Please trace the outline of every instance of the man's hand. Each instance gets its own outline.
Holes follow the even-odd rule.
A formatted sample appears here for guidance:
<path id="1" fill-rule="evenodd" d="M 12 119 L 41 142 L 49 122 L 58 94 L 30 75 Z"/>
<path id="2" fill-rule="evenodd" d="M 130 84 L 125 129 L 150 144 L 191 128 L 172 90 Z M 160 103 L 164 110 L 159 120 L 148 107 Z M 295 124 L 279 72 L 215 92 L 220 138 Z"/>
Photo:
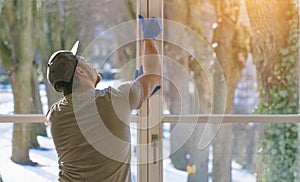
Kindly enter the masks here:
<path id="1" fill-rule="evenodd" d="M 162 29 L 161 25 L 158 18 L 154 17 L 150 18 L 149 20 L 145 20 L 143 16 L 142 15 L 138 15 L 139 19 L 142 25 L 143 40 L 144 39 L 150 38 L 155 40 L 157 36 L 161 33 Z"/>

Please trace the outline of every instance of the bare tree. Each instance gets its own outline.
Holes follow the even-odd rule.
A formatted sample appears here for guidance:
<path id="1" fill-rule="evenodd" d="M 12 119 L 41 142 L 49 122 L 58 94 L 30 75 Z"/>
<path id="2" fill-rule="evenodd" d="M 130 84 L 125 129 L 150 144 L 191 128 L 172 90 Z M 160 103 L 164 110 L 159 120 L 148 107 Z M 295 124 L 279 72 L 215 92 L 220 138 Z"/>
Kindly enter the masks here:
<path id="1" fill-rule="evenodd" d="M 31 103 L 31 113 L 36 114 L 43 114 L 43 108 L 41 100 L 41 96 L 39 90 L 38 70 L 38 63 L 34 60 L 32 64 L 33 64 L 32 70 L 31 73 L 32 73 L 31 78 Z M 39 149 L 40 147 L 40 145 L 37 139 L 37 136 L 41 135 L 42 136 L 47 136 L 46 126 L 45 123 L 31 123 L 30 126 L 30 148 L 34 148 Z"/>
<path id="2" fill-rule="evenodd" d="M 241 18 L 241 13 L 246 13 L 241 10 L 241 4 L 239 0 L 227 0 L 221 1 L 215 0 L 211 0 L 212 4 L 214 5 L 217 18 L 215 24 L 213 46 L 215 49 L 217 61 L 218 61 L 222 68 L 222 72 L 215 71 L 214 79 L 215 81 L 213 109 L 213 113 L 222 113 L 223 108 L 218 107 L 221 105 L 226 105 L 225 113 L 233 113 L 233 109 L 234 93 L 241 71 L 245 65 L 249 49 L 248 48 L 250 37 L 247 28 Z M 231 169 L 232 147 L 232 125 L 222 125 L 213 145 L 213 181 L 222 181 L 227 182 L 231 181 Z M 226 93 L 220 93 L 219 84 L 224 74 L 225 84 L 226 82 Z M 225 97 L 226 99 L 226 103 L 221 104 L 220 101 Z"/>
<path id="3" fill-rule="evenodd" d="M 167 56 L 172 58 L 178 62 L 191 75 L 193 75 L 193 80 L 195 84 L 195 90 L 198 94 L 194 95 L 190 95 L 188 90 L 189 86 L 189 80 L 182 79 L 175 70 L 170 69 L 166 66 L 167 73 L 173 74 L 173 78 L 181 80 L 180 88 L 186 88 L 185 95 L 180 96 L 186 100 L 183 102 L 189 102 L 190 104 L 180 112 L 180 106 L 183 104 L 177 103 L 178 98 L 173 88 L 166 89 L 167 85 L 164 84 L 170 105 L 170 113 L 175 114 L 209 113 L 210 108 L 210 88 L 206 86 L 209 85 L 207 77 L 212 75 L 204 75 L 210 71 L 208 70 L 203 70 L 203 66 L 207 69 L 209 66 L 200 65 L 192 56 L 171 46 L 166 43 L 168 48 L 165 52 Z M 209 27 L 214 19 L 214 14 L 213 9 L 205 0 L 199 1 L 189 0 L 187 1 L 178 1 L 175 3 L 172 1 L 165 1 L 165 18 L 181 23 L 188 27 L 200 36 L 204 38 L 207 42 L 211 42 L 212 31 Z M 199 142 L 205 126 L 201 125 L 196 125 L 189 139 L 171 157 L 173 163 L 176 168 L 182 170 L 187 170 L 188 168 L 192 168 L 192 170 L 188 170 L 189 174 L 188 179 L 189 182 L 198 181 L 208 181 L 208 147 L 202 150 L 199 149 Z M 200 50 L 203 61 L 203 64 L 208 64 L 213 52 L 206 52 L 206 47 L 198 47 L 192 44 L 190 48 L 197 52 Z M 182 135 L 178 133 L 171 134 L 171 149 L 182 143 Z M 183 133 L 189 132 L 191 126 L 187 124 L 179 127 Z M 187 41 L 189 35 L 182 35 L 182 42 Z M 197 107 L 193 107 L 193 100 L 199 100 Z M 177 126 L 173 124 L 172 127 Z"/>
<path id="4" fill-rule="evenodd" d="M 31 82 L 32 59 L 34 59 L 35 39 L 35 33 L 34 29 L 35 25 L 34 17 L 37 10 L 37 6 L 36 1 L 31 1 L 27 2 L 23 1 L 5 1 L 0 15 L 1 17 L 0 23 L 3 28 L 1 29 L 0 38 L 1 42 L 0 53 L 3 67 L 8 75 L 10 83 L 12 84 L 14 100 L 14 114 L 30 114 Z M 13 137 L 12 156 L 11 158 L 14 162 L 22 164 L 27 164 L 36 165 L 29 158 L 29 144 L 30 124 L 14 124 Z"/>

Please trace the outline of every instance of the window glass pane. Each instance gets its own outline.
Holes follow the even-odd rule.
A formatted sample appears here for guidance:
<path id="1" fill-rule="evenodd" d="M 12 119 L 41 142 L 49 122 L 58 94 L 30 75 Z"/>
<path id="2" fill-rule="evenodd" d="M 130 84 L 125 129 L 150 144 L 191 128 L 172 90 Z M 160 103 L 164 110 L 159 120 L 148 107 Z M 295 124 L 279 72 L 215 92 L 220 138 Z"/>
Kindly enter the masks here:
<path id="1" fill-rule="evenodd" d="M 294 114 L 299 111 L 299 35 L 298 10 L 298 2 L 294 1 L 288 2 L 274 1 L 272 5 L 279 8 L 273 9 L 263 1 L 239 2 L 229 0 L 215 1 L 187 1 L 181 0 L 174 3 L 164 0 L 164 24 L 165 28 L 164 37 L 165 42 L 164 51 L 165 58 L 164 63 L 164 113 L 169 114 L 222 113 L 250 114 L 254 113 L 277 114 Z M 266 37 L 271 38 L 269 43 L 264 42 Z M 281 18 L 276 18 L 279 14 Z"/>
<path id="2" fill-rule="evenodd" d="M 46 68 L 50 55 L 57 50 L 69 50 L 76 40 L 80 40 L 78 54 L 85 57 L 103 78 L 102 82 L 96 88 L 103 89 L 109 86 L 117 86 L 121 81 L 132 80 L 134 75 L 136 48 L 135 44 L 136 32 L 136 1 L 105 1 L 91 0 L 85 1 L 77 0 L 31 1 L 27 3 L 0 0 L 0 30 L 2 46 L 0 46 L 0 114 L 12 114 L 16 113 L 31 114 L 46 114 L 52 104 L 62 98 L 62 94 L 55 93 L 46 80 Z M 50 130 L 50 125 L 42 123 L 34 124 L 36 130 L 43 129 L 43 137 L 39 134 L 35 138 L 41 148 L 28 150 L 31 161 L 39 163 L 42 167 L 34 167 L 19 165 L 12 162 L 10 158 L 12 154 L 13 123 L 0 123 L 0 130 L 1 139 L 0 146 L 0 175 L 4 181 L 20 181 L 20 179 L 38 181 L 54 181 L 58 176 L 58 161 Z M 132 134 L 132 160 L 136 164 L 136 127 L 131 125 Z M 25 96 L 27 100 L 19 102 L 21 107 L 29 109 L 20 111 L 14 102 Z M 132 177 L 136 180 L 136 165 L 132 165 Z M 29 133 L 29 126 L 17 130 L 23 133 Z M 22 17 L 28 18 L 24 24 Z M 16 140 L 22 142 L 22 137 Z M 14 92 L 17 99 L 14 99 Z"/>
<path id="3" fill-rule="evenodd" d="M 164 3 L 165 26 L 167 30 L 164 35 L 166 43 L 165 50 L 164 74 L 165 78 L 164 91 L 164 114 L 206 114 L 210 113 L 219 114 L 299 114 L 299 33 L 299 2 L 293 1 L 275 1 L 271 4 L 260 1 L 233 1 L 229 0 L 215 1 L 177 1 L 176 5 L 167 0 Z M 184 170 L 189 166 L 190 172 L 193 173 L 195 161 L 204 159 L 192 154 L 199 152 L 195 148 L 210 144 L 205 158 L 210 160 L 211 152 L 217 154 L 213 156 L 215 162 L 205 162 L 205 167 L 208 166 L 210 177 L 214 176 L 216 181 L 230 181 L 230 176 L 225 174 L 232 174 L 232 179 L 237 180 L 240 173 L 236 169 L 236 162 L 245 168 L 252 165 L 249 158 L 259 158 L 258 153 L 263 153 L 260 157 L 264 159 L 251 172 L 258 181 L 298 180 L 299 166 L 299 148 L 298 133 L 299 129 L 297 124 L 264 124 L 261 128 L 258 124 L 237 126 L 223 125 L 220 121 L 212 127 L 209 127 L 203 140 L 199 141 L 202 134 L 185 136 L 192 133 L 191 128 L 198 128 L 201 132 L 203 127 L 175 123 L 170 125 L 174 132 L 170 134 L 170 149 L 179 142 L 184 146 L 186 139 L 193 142 L 186 147 L 176 149 L 172 155 L 176 157 L 172 162 L 173 168 Z M 264 134 L 258 138 L 248 136 L 253 127 Z M 247 137 L 240 143 L 238 135 L 232 140 L 232 134 L 238 132 L 247 133 Z M 253 143 L 262 143 L 262 148 L 252 147 L 250 154 L 242 146 L 255 144 Z M 165 164 L 164 181 L 168 181 L 168 164 Z M 191 175 L 188 181 L 208 181 L 205 179 L 195 178 Z M 244 176 L 241 181 L 246 181 L 248 176 Z M 218 133 L 220 137 L 215 137 Z"/>
<path id="4" fill-rule="evenodd" d="M 164 152 L 163 169 L 163 177 L 164 181 L 172 181 L 176 182 L 187 181 L 211 181 L 216 176 L 223 181 L 226 179 L 226 174 L 231 174 L 232 181 L 241 182 L 252 182 L 258 180 L 263 177 L 269 180 L 275 179 L 271 175 L 277 176 L 279 178 L 285 178 L 299 172 L 299 161 L 295 160 L 299 154 L 298 152 L 299 141 L 297 137 L 297 132 L 298 124 L 286 123 L 288 124 L 273 123 L 272 125 L 268 124 L 251 123 L 247 124 L 224 124 L 223 127 L 231 128 L 232 132 L 222 145 L 216 143 L 217 139 L 225 136 L 223 132 L 219 130 L 217 135 L 206 139 L 209 143 L 208 147 L 200 148 L 201 139 L 206 131 L 203 129 L 208 125 L 202 124 L 193 125 L 185 124 L 178 124 L 172 128 L 170 123 L 165 123 L 163 133 L 163 148 Z M 214 165 L 218 166 L 226 161 L 228 157 L 231 158 L 231 169 L 222 169 L 218 168 L 214 169 Z M 189 133 L 187 139 L 181 135 L 177 134 L 176 127 L 179 127 L 181 133 Z M 279 168 L 274 166 L 282 165 L 285 175 L 278 175 Z M 265 131 L 271 127 L 273 130 L 273 135 Z M 218 150 L 213 150 L 219 147 L 223 147 L 223 153 Z M 289 145 L 285 143 L 286 141 L 293 142 L 295 145 Z M 232 151 L 228 152 L 228 147 L 232 147 Z M 284 127 L 289 133 L 282 131 Z M 295 175 L 293 179 L 299 179 Z M 271 141 L 271 136 L 275 137 Z"/>

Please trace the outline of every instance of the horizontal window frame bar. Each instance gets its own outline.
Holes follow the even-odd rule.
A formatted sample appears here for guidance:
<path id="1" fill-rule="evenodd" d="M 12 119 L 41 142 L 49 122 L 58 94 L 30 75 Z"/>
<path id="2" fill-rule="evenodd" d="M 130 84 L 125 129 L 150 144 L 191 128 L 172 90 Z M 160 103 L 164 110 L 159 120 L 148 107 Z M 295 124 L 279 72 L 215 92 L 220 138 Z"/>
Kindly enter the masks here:
<path id="1" fill-rule="evenodd" d="M 205 123 L 214 124 L 218 124 L 221 122 L 224 124 L 230 124 L 253 123 L 300 123 L 300 114 L 243 114 L 202 114 L 198 115 L 163 115 L 162 120 L 163 123 L 198 123 L 207 124 Z M 42 123 L 47 122 L 45 115 L 41 114 L 0 114 L 0 123 Z M 138 122 L 138 116 L 133 114 L 130 118 L 132 122 Z"/>
<path id="2" fill-rule="evenodd" d="M 245 123 L 243 124 L 250 123 L 300 123 L 300 114 L 206 114 L 200 115 L 182 115 L 184 116 L 176 115 L 164 115 L 163 120 L 164 123 L 179 123 L 177 122 L 186 123 L 195 123 L 196 120 L 198 122 L 196 123 L 208 124 L 206 123 L 213 124 L 218 124 L 221 122 L 224 124 L 240 124 Z"/>
<path id="3" fill-rule="evenodd" d="M 45 115 L 41 114 L 0 114 L 0 123 L 43 123 L 47 122 Z"/>

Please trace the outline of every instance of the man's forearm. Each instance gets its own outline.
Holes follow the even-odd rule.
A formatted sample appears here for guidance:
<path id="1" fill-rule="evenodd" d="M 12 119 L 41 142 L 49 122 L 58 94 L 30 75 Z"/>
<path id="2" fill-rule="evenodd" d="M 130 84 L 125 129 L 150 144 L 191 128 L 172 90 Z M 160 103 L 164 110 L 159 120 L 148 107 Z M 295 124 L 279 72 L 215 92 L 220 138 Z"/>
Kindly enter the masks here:
<path id="1" fill-rule="evenodd" d="M 156 42 L 155 40 L 149 39 L 145 39 L 144 42 L 144 55 L 142 63 L 144 71 L 147 74 L 156 74 L 160 75 L 161 74 L 162 66 L 161 60 Z"/>
<path id="2" fill-rule="evenodd" d="M 135 74 L 138 78 L 134 81 L 137 82 L 141 85 L 143 90 L 142 101 L 143 102 L 156 92 L 161 86 L 161 80 L 162 64 L 161 57 L 159 54 L 158 48 L 156 44 L 156 40 L 153 40 L 162 32 L 161 26 L 158 19 L 152 17 L 150 20 L 146 20 L 141 16 L 139 16 L 142 24 L 143 38 L 143 46 L 142 69 L 138 70 Z M 134 96 L 135 94 L 133 89 L 130 90 L 130 95 Z M 141 73 L 143 69 L 144 73 L 141 76 Z M 134 104 L 132 106 L 134 109 Z"/>

